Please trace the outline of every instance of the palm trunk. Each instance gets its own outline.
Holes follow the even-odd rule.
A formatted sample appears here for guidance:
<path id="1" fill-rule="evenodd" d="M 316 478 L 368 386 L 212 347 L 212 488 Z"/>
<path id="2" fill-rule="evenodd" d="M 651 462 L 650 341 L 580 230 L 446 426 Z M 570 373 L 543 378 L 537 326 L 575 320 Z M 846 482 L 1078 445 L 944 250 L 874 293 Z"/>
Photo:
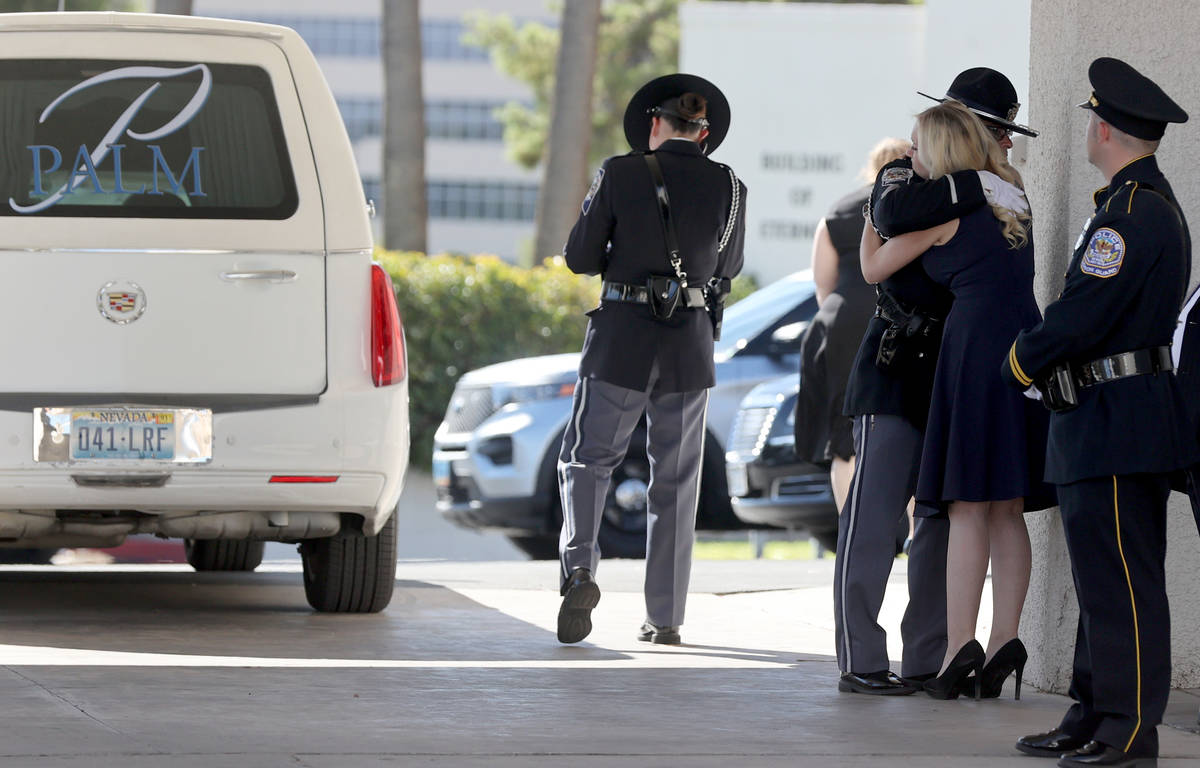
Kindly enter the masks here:
<path id="1" fill-rule="evenodd" d="M 427 248 L 427 207 L 425 177 L 425 125 L 422 82 L 422 51 L 418 0 L 387 0 L 383 5 L 382 45 L 385 86 L 384 153 L 383 178 L 384 244 L 387 248 L 425 252 Z"/>
<path id="2" fill-rule="evenodd" d="M 193 0 L 154 0 L 154 12 L 162 14 L 185 15 L 192 15 L 193 11 Z"/>
<path id="3" fill-rule="evenodd" d="M 550 127 L 543 179 L 537 202 L 534 260 L 538 263 L 559 253 L 579 210 L 579 204 L 588 182 L 587 160 L 591 130 L 592 100 L 601 6 L 601 0 L 571 0 L 564 4 Z"/>

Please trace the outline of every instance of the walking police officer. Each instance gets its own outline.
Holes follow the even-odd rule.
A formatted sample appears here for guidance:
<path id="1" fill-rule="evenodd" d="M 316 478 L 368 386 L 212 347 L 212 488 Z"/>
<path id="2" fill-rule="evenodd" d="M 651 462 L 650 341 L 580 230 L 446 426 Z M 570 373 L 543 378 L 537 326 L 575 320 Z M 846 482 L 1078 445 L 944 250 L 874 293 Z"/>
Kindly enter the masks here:
<path id="1" fill-rule="evenodd" d="M 916 521 L 908 569 L 909 600 L 902 623 L 903 651 L 902 680 L 888 670 L 886 635 L 877 620 L 894 557 L 893 532 L 915 490 L 941 328 L 953 297 L 925 274 L 920 264 L 914 262 L 880 285 L 877 309 L 865 335 L 847 387 L 846 413 L 855 417 L 856 465 L 849 498 L 840 516 L 834 589 L 835 623 L 840 691 L 878 695 L 909 695 L 940 670 L 946 648 L 946 556 L 949 522 L 929 516 Z M 962 171 L 929 181 L 914 174 L 910 157 L 887 164 L 878 174 L 870 203 L 871 223 L 884 238 L 939 225 L 992 202 L 1015 208 L 1025 205 L 1021 191 L 989 172 Z M 1037 133 L 1014 122 L 1019 105 L 1014 87 L 1002 73 L 981 66 L 960 72 L 945 95 L 961 102 L 982 118 L 1003 150 L 1010 148 L 1012 130 L 1034 137 Z M 880 357 L 885 337 L 909 346 L 908 364 Z M 911 328 L 914 321 L 922 325 L 920 338 L 897 339 L 891 328 Z"/>
<path id="2" fill-rule="evenodd" d="M 650 81 L 635 94 L 624 114 L 625 135 L 635 152 L 606 160 L 595 177 L 563 252 L 572 272 L 603 275 L 601 304 L 590 312 L 574 400 L 558 463 L 563 519 L 560 544 L 562 602 L 558 617 L 558 640 L 564 643 L 579 642 L 592 631 L 590 613 L 601 597 L 593 577 L 600 555 L 597 537 L 611 474 L 623 459 L 635 427 L 645 413 L 651 476 L 647 494 L 646 619 L 637 638 L 647 642 L 679 644 L 688 585 L 704 443 L 708 390 L 714 383 L 714 339 L 719 333 L 721 303 L 731 280 L 742 268 L 746 189 L 730 168 L 707 159 L 728 133 L 730 114 L 727 98 L 711 82 L 693 75 L 673 74 Z"/>
<path id="3" fill-rule="evenodd" d="M 1110 181 L 1093 195 L 1096 208 L 1077 242 L 1060 297 L 1046 308 L 1043 323 L 1017 336 L 1001 374 L 1021 389 L 1037 385 L 1052 413 L 1045 478 L 1056 484 L 1079 605 L 1079 620 L 1070 693 L 1075 702 L 1055 730 L 1020 738 L 1016 748 L 1029 755 L 1060 756 L 1059 766 L 1155 766 L 1158 748 L 1156 727 L 1162 720 L 1170 685 L 1170 632 L 1164 566 L 1169 474 L 1196 461 L 1196 449 L 1180 384 L 1174 375 L 1170 347 L 1190 272 L 1190 239 L 1184 218 L 1154 155 L 1168 122 L 1186 122 L 1187 114 L 1153 82 L 1123 61 L 1100 57 L 1088 69 L 1093 94 L 1081 107 L 1089 110 L 1087 157 Z"/>

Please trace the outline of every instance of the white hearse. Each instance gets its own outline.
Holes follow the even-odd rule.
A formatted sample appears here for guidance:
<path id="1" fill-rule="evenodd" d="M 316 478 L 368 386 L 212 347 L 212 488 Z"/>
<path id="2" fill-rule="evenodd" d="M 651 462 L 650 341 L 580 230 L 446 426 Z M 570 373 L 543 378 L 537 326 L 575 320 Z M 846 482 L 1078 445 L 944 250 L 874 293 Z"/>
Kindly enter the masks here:
<path id="1" fill-rule="evenodd" d="M 307 600 L 321 612 L 380 611 L 390 600 L 395 576 L 396 509 L 409 457 L 408 391 L 403 333 L 389 276 L 373 261 L 368 211 L 350 144 L 332 95 L 309 49 L 293 30 L 271 25 L 164 15 L 65 13 L 0 15 L 0 270 L 8 287 L 0 311 L 0 547 L 114 546 L 135 532 L 182 539 L 196 570 L 252 570 L 261 562 L 264 540 L 300 543 Z"/>

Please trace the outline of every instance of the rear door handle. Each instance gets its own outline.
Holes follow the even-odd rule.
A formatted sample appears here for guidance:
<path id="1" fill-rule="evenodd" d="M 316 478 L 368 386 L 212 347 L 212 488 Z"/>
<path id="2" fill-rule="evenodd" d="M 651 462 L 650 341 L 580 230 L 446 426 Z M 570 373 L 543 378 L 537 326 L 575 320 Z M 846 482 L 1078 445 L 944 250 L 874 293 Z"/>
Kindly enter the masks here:
<path id="1" fill-rule="evenodd" d="M 297 275 L 294 271 L 286 270 L 251 270 L 247 271 L 232 271 L 220 273 L 220 278 L 225 281 L 264 281 L 278 283 L 285 283 L 297 280 Z"/>

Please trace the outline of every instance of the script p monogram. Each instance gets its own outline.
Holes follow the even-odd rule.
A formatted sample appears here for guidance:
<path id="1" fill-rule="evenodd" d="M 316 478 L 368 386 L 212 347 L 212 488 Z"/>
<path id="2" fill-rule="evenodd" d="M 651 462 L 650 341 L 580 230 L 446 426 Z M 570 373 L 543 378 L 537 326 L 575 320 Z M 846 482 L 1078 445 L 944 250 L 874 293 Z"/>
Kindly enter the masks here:
<path id="1" fill-rule="evenodd" d="M 125 79 L 148 78 L 157 80 L 134 100 L 116 120 L 93 150 L 89 152 L 86 145 L 80 145 L 73 160 L 72 171 L 66 182 L 48 197 L 30 205 L 19 205 L 14 198 L 9 198 L 9 205 L 13 210 L 24 214 L 37 212 L 54 206 L 86 180 L 90 180 L 96 190 L 103 193 L 95 168 L 110 155 L 114 154 L 114 193 L 130 194 L 144 192 L 145 184 L 139 189 L 125 189 L 122 183 L 120 157 L 124 144 L 117 143 L 123 134 L 138 141 L 149 142 L 169 135 L 190 122 L 204 105 L 213 89 L 210 69 L 202 63 L 178 68 L 147 66 L 132 66 L 115 69 L 84 80 L 61 94 L 43 110 L 37 122 L 45 123 L 59 105 L 75 94 L 100 84 Z M 201 80 L 195 93 L 181 111 L 158 129 L 141 133 L 130 130 L 129 126 L 145 103 L 161 87 L 161 80 L 183 76 L 195 72 L 201 72 Z M 45 145 L 32 145 L 26 148 L 33 152 L 34 195 L 43 195 L 42 176 L 61 167 L 62 154 L 56 147 Z M 183 170 L 177 180 L 171 172 L 157 145 L 150 145 L 155 169 L 154 193 L 158 193 L 157 174 L 159 167 L 163 169 L 173 190 L 179 188 L 190 167 L 195 174 L 195 194 L 203 195 L 199 187 L 199 153 L 204 148 L 194 147 Z M 51 159 L 50 167 L 43 168 L 43 151 L 48 151 Z"/>

